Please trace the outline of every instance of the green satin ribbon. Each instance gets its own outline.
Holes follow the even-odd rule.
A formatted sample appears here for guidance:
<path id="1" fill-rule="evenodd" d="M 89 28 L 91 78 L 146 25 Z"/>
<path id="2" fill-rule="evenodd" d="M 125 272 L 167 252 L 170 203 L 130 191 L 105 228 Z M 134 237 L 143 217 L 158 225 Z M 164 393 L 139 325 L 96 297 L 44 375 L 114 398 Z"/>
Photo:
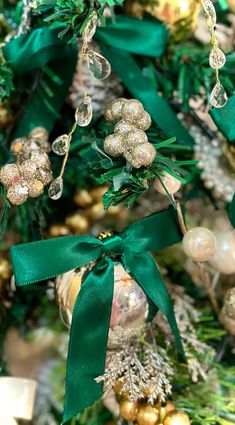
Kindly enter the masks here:
<path id="1" fill-rule="evenodd" d="M 231 203 L 228 205 L 227 209 L 228 215 L 232 224 L 233 228 L 235 228 L 235 192 L 233 198 L 233 199 Z"/>
<path id="2" fill-rule="evenodd" d="M 222 108 L 212 108 L 210 112 L 211 115 L 214 121 L 218 128 L 222 133 L 225 137 L 229 143 L 234 144 L 235 142 L 235 118 L 234 120 L 235 114 L 235 94 L 228 99 L 228 100 L 227 104 Z"/>
<path id="3" fill-rule="evenodd" d="M 122 16 L 117 18 L 117 22 L 109 24 L 104 28 L 99 28 L 96 33 L 95 37 L 99 44 L 104 55 L 109 61 L 113 69 L 121 79 L 123 83 L 131 94 L 136 98 L 142 102 L 145 108 L 150 114 L 155 123 L 161 128 L 168 137 L 176 137 L 179 143 L 193 144 L 193 140 L 189 133 L 179 120 L 173 110 L 162 96 L 158 95 L 155 87 L 150 79 L 144 75 L 136 60 L 132 54 L 153 57 L 158 57 L 162 55 L 166 47 L 168 33 L 163 24 L 154 21 L 141 20 Z"/>
<path id="4" fill-rule="evenodd" d="M 76 43 L 67 44 L 67 39 L 58 39 L 58 34 L 61 30 L 61 25 L 56 28 L 52 29 L 48 27 L 37 29 L 13 39 L 3 47 L 4 56 L 12 68 L 16 75 L 27 75 L 41 69 L 47 64 L 53 77 L 43 74 L 42 80 L 45 90 L 43 91 L 40 82 L 30 98 L 24 109 L 23 115 L 19 120 L 13 137 L 23 136 L 27 136 L 30 130 L 37 126 L 43 126 L 50 132 L 56 119 L 58 119 L 60 110 L 68 91 L 77 62 L 77 47 Z"/>
<path id="5" fill-rule="evenodd" d="M 182 237 L 178 223 L 176 211 L 171 207 L 169 209 L 156 213 L 128 226 L 122 233 L 101 240 L 88 236 L 69 236 L 34 242 L 15 246 L 11 248 L 11 257 L 17 286 L 23 286 L 51 278 L 68 271 L 95 262 L 95 265 L 85 278 L 74 306 L 70 337 L 67 365 L 66 387 L 64 409 L 63 423 L 67 423 L 70 419 L 90 405 L 102 395 L 102 384 L 95 383 L 95 378 L 104 373 L 107 344 L 112 304 L 114 280 L 114 258 L 120 261 L 144 291 L 155 313 L 159 310 L 167 317 L 181 354 L 183 355 L 183 348 L 170 297 L 156 264 L 148 252 L 155 251 L 176 243 L 180 241 Z"/>

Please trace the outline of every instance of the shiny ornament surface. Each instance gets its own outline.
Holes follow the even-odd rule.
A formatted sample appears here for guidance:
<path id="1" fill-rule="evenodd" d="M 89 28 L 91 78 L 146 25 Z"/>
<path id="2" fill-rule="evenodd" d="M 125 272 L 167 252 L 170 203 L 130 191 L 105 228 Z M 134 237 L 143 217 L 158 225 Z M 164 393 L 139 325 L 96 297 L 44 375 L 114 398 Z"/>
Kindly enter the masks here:
<path id="1" fill-rule="evenodd" d="M 143 166 L 147 166 L 152 164 L 156 157 L 156 151 L 154 147 L 151 143 L 147 142 L 145 143 L 137 146 L 127 153 L 125 151 L 125 156 L 127 160 L 130 164 L 132 166 L 135 168 L 139 168 Z"/>
<path id="2" fill-rule="evenodd" d="M 126 134 L 136 129 L 136 127 L 132 124 L 123 120 L 121 120 L 115 125 L 114 130 L 114 132 L 117 133 L 121 134 L 123 136 L 128 135 Z"/>
<path id="3" fill-rule="evenodd" d="M 235 0 L 227 0 L 228 3 L 231 10 L 231 11 L 235 13 Z"/>
<path id="4" fill-rule="evenodd" d="M 216 239 L 213 233 L 209 229 L 202 227 L 196 227 L 191 230 L 187 231 L 183 238 L 183 248 L 186 255 L 196 261 L 200 262 L 207 261 L 213 256 L 216 251 L 217 245 Z"/>
<path id="5" fill-rule="evenodd" d="M 136 420 L 138 410 L 138 406 L 137 402 L 133 402 L 128 400 L 122 400 L 120 403 L 120 416 L 127 421 L 132 421 L 132 422 Z"/>
<path id="6" fill-rule="evenodd" d="M 57 200 L 61 197 L 63 190 L 63 181 L 62 177 L 59 176 L 59 177 L 52 181 L 52 182 L 49 187 L 48 191 L 49 197 L 53 200 Z"/>
<path id="7" fill-rule="evenodd" d="M 146 296 L 143 291 L 125 270 L 121 263 L 115 263 L 114 268 L 114 291 L 111 316 L 110 324 L 110 328 L 120 327 L 124 329 L 135 329 L 143 326 L 148 314 L 148 302 Z M 67 313 L 69 318 L 71 318 L 72 310 L 71 305 L 72 307 L 80 290 L 81 284 L 84 274 L 88 267 L 84 267 L 78 270 L 73 270 L 57 277 L 56 280 L 56 290 L 62 307 Z M 70 290 L 71 286 L 73 289 L 71 294 Z M 75 278 L 77 283 L 73 283 Z M 70 301 L 68 302 L 68 297 Z"/>
<path id="8" fill-rule="evenodd" d="M 125 148 L 133 148 L 137 146 L 138 145 L 142 145 L 148 141 L 148 139 L 146 133 L 142 130 L 138 129 L 134 129 L 125 135 L 124 140 L 124 144 Z"/>
<path id="9" fill-rule="evenodd" d="M 145 131 L 151 126 L 151 118 L 149 114 L 145 111 L 144 110 L 141 116 L 136 123 L 136 126 L 141 129 Z"/>
<path id="10" fill-rule="evenodd" d="M 219 69 L 223 67 L 225 65 L 226 59 L 225 55 L 221 49 L 216 46 L 214 46 L 211 51 L 209 58 L 209 61 L 211 68 L 215 69 Z"/>
<path id="11" fill-rule="evenodd" d="M 74 198 L 73 198 L 76 205 L 82 207 L 82 208 L 86 208 L 88 206 L 92 204 L 92 197 L 89 191 L 84 189 L 82 189 L 74 195 Z"/>
<path id="12" fill-rule="evenodd" d="M 37 172 L 37 167 L 38 169 L 36 162 L 34 162 L 30 160 L 25 160 L 27 161 L 22 162 L 19 166 L 20 173 L 23 178 L 27 180 L 35 177 Z"/>
<path id="13" fill-rule="evenodd" d="M 234 319 L 227 315 L 226 311 L 223 307 L 222 309 L 219 317 L 221 322 L 228 333 L 234 336 L 235 336 L 235 319 Z"/>
<path id="14" fill-rule="evenodd" d="M 0 181 L 7 187 L 11 186 L 11 185 L 16 183 L 19 182 L 20 178 L 20 173 L 17 165 L 15 164 L 7 164 L 3 166 L 0 171 Z"/>
<path id="15" fill-rule="evenodd" d="M 224 88 L 221 84 L 220 82 L 217 82 L 212 91 L 210 97 L 210 104 L 216 108 L 221 108 L 225 106 L 228 100 L 228 98 Z"/>
<path id="16" fill-rule="evenodd" d="M 75 119 L 78 125 L 82 127 L 88 126 L 90 123 L 92 119 L 92 100 L 90 96 L 85 96 L 78 107 L 77 108 L 75 112 Z"/>
<path id="17" fill-rule="evenodd" d="M 105 112 L 106 119 L 109 121 L 117 121 L 121 119 L 122 117 L 122 110 L 124 105 L 127 101 L 128 100 L 124 98 L 121 98 L 113 100 L 107 107 L 106 110 L 108 113 Z"/>
<path id="18" fill-rule="evenodd" d="M 86 217 L 78 213 L 74 213 L 74 214 L 68 216 L 65 220 L 65 224 L 71 228 L 74 232 L 78 234 L 85 233 L 88 231 L 89 227 L 89 223 Z"/>
<path id="19" fill-rule="evenodd" d="M 111 66 L 107 59 L 104 56 L 97 52 L 90 50 L 89 51 L 87 55 L 87 56 L 89 67 L 89 69 L 93 75 L 94 78 L 99 80 L 103 80 L 109 77 L 109 76 L 111 72 Z"/>
<path id="20" fill-rule="evenodd" d="M 3 258 L 0 258 L 0 281 L 2 280 L 4 281 L 10 279 L 10 278 L 12 274 L 12 270 L 11 265 L 9 261 Z"/>
<path id="21" fill-rule="evenodd" d="M 69 136 L 66 134 L 64 134 L 56 138 L 52 144 L 52 149 L 54 153 L 60 156 L 61 156 L 65 155 L 68 151 L 69 147 Z"/>
<path id="22" fill-rule="evenodd" d="M 27 138 L 23 137 L 19 137 L 21 138 L 14 139 L 11 144 L 11 151 L 13 154 L 13 155 L 17 156 L 25 145 L 25 143 L 27 140 Z"/>
<path id="23" fill-rule="evenodd" d="M 229 275 L 235 273 L 235 230 L 230 230 L 232 231 L 215 232 L 215 236 L 217 243 L 217 248 L 213 256 L 209 261 L 209 263 L 213 268 L 221 273 Z"/>
<path id="24" fill-rule="evenodd" d="M 187 413 L 184 412 L 179 410 L 173 410 L 167 414 L 163 422 L 163 425 L 190 425 L 190 419 Z"/>
<path id="25" fill-rule="evenodd" d="M 44 190 L 44 186 L 42 182 L 36 179 L 31 179 L 27 184 L 29 193 L 28 191 L 28 193 L 29 197 L 33 197 L 32 198 L 40 196 L 43 192 Z"/>
<path id="26" fill-rule="evenodd" d="M 156 407 L 149 405 L 142 405 L 138 410 L 137 417 L 137 421 L 138 425 L 157 425 L 159 420 L 159 411 Z"/>
<path id="27" fill-rule="evenodd" d="M 17 183 L 10 187 L 7 193 L 7 197 L 12 204 L 15 205 L 20 205 L 26 201 L 28 197 L 29 193 L 28 187 L 26 183 L 27 182 L 19 181 L 21 182 Z"/>
<path id="28" fill-rule="evenodd" d="M 167 193 L 167 191 L 170 195 L 174 194 L 180 189 L 181 185 L 181 181 L 172 176 L 168 173 L 164 171 L 160 177 L 161 178 L 156 178 L 154 182 L 154 189 L 158 192 L 166 195 Z"/>
<path id="29" fill-rule="evenodd" d="M 161 405 L 159 408 L 159 414 L 160 418 L 159 418 L 161 423 L 162 423 L 167 414 L 172 411 L 175 410 L 175 407 L 173 403 L 171 402 L 173 401 L 168 401 L 165 405 Z"/>
<path id="30" fill-rule="evenodd" d="M 142 103 L 135 99 L 128 99 L 124 104 L 122 110 L 122 118 L 126 121 L 133 123 L 134 123 L 139 119 L 140 119 L 144 111 Z"/>
<path id="31" fill-rule="evenodd" d="M 104 151 L 109 155 L 116 157 L 120 156 L 123 154 L 124 148 L 123 138 L 121 135 L 117 134 L 112 134 L 108 136 L 107 136 L 104 141 Z"/>

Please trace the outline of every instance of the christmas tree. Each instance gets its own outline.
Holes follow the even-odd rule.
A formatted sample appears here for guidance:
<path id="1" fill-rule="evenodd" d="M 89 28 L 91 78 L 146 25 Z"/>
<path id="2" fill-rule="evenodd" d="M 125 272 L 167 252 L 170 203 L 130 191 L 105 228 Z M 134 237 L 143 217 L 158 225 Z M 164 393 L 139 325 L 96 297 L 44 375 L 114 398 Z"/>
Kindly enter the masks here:
<path id="1" fill-rule="evenodd" d="M 235 71 L 235 0 L 0 0 L 0 67 L 0 224 L 1 244 L 0 267 L 0 365 L 0 425 L 57 425 L 61 424 L 84 425 L 118 424 L 124 425 L 229 425 L 235 422 L 235 362 L 234 358 L 235 314 Z"/>

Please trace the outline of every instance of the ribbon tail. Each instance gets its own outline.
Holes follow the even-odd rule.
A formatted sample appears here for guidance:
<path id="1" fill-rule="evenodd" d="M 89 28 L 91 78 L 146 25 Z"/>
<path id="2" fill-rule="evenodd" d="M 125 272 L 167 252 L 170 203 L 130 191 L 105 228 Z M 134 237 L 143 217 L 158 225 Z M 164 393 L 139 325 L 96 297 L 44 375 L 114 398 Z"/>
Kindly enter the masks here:
<path id="1" fill-rule="evenodd" d="M 147 253 L 136 254 L 129 251 L 126 251 L 123 258 L 124 264 L 131 274 L 141 287 L 149 299 L 155 306 L 158 309 L 166 316 L 177 344 L 179 352 L 185 360 L 185 356 L 180 334 L 174 312 L 172 300 L 166 287 L 162 279 L 160 272 L 151 256 Z"/>
<path id="2" fill-rule="evenodd" d="M 234 229 L 235 227 L 235 192 L 233 198 L 231 202 L 227 207 L 227 210 L 229 218 Z"/>
<path id="3" fill-rule="evenodd" d="M 89 406 L 102 396 L 103 388 L 102 383 L 96 383 L 95 378 L 104 373 L 106 356 L 107 344 L 111 313 L 113 295 L 114 277 L 114 270 L 112 260 L 106 257 L 98 262 L 87 276 L 83 283 L 74 307 L 70 336 L 65 389 L 65 400 L 64 407 L 63 424 L 67 424 L 72 418 Z"/>

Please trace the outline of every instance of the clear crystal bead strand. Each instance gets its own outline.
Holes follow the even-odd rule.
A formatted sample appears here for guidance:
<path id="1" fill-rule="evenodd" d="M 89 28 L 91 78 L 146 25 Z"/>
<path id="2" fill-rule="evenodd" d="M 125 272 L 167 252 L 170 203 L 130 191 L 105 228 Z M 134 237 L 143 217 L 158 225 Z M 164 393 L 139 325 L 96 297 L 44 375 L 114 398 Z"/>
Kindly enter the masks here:
<path id="1" fill-rule="evenodd" d="M 216 13 L 214 6 L 211 0 L 201 0 L 202 5 L 204 9 L 206 16 L 208 29 L 211 35 L 211 51 L 209 57 L 209 63 L 211 68 L 215 70 L 216 83 L 211 93 L 210 98 L 210 103 L 213 107 L 218 108 L 222 108 L 227 102 L 228 98 L 225 90 L 220 81 L 219 74 L 219 70 L 226 64 L 226 59 L 225 55 L 218 45 L 218 42 L 215 31 L 216 25 L 217 20 Z"/>

